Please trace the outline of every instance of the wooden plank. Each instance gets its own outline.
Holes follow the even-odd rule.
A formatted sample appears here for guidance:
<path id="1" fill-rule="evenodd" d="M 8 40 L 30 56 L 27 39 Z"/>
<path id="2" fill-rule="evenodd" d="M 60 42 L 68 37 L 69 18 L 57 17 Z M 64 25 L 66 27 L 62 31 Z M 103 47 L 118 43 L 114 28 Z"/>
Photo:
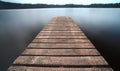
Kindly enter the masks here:
<path id="1" fill-rule="evenodd" d="M 45 30 L 53 30 L 51 31 L 61 30 L 65 31 L 66 30 L 80 30 L 80 28 L 78 27 L 71 27 L 71 24 L 69 22 L 68 26 L 59 27 L 58 25 L 58 27 L 54 27 L 46 26 L 42 29 Z M 67 23 L 66 22 L 66 24 L 67 24 Z M 72 25 L 73 25 L 73 24 L 72 23 Z M 69 28 L 69 26 L 70 26 L 70 27 Z"/>
<path id="2" fill-rule="evenodd" d="M 24 55 L 70 55 L 68 56 L 73 55 L 87 55 L 91 56 L 96 55 L 100 55 L 100 53 L 95 49 L 27 49 L 21 54 Z"/>
<path id="3" fill-rule="evenodd" d="M 69 31 L 67 30 L 76 31 L 81 31 L 78 29 L 67 29 L 69 28 L 59 29 L 56 28 L 52 29 L 54 28 L 51 28 L 47 29 L 42 29 L 42 31 Z"/>
<path id="4" fill-rule="evenodd" d="M 40 33 L 46 33 L 44 32 L 49 33 L 49 32 L 52 33 L 82 33 L 82 31 L 40 31 Z"/>
<path id="5" fill-rule="evenodd" d="M 83 65 L 81 66 L 88 65 L 86 66 L 93 65 L 108 65 L 108 64 L 104 59 L 103 57 L 99 56 L 93 56 L 79 57 L 55 57 L 41 56 L 20 56 L 12 63 L 15 64 L 26 64 L 30 65 L 28 64 L 33 65 L 61 65 L 59 66 L 66 65 Z"/>
<path id="6" fill-rule="evenodd" d="M 51 36 L 84 36 L 84 34 L 83 33 L 73 32 L 41 32 L 37 35 L 40 36 L 44 35 Z"/>
<path id="7" fill-rule="evenodd" d="M 44 38 L 53 39 L 86 39 L 88 37 L 84 36 L 61 36 L 63 35 L 59 36 L 61 35 L 57 36 L 53 35 L 47 36 L 43 35 L 45 36 L 39 36 L 39 35 L 34 38 L 46 39 Z"/>
<path id="8" fill-rule="evenodd" d="M 71 44 L 73 43 L 70 44 L 60 43 L 52 43 L 54 44 L 50 43 L 38 43 L 40 44 L 36 43 L 30 43 L 28 46 L 28 48 L 93 48 L 95 47 L 91 44 L 87 43 L 82 44 L 76 43 Z"/>
<path id="9" fill-rule="evenodd" d="M 59 25 L 73 25 L 77 26 L 77 24 L 75 24 L 72 22 L 66 21 L 68 22 L 51 22 L 51 21 L 47 24 L 50 25 L 48 24 L 54 25 L 58 24 Z"/>
<path id="10" fill-rule="evenodd" d="M 80 30 L 79 27 L 66 27 L 68 26 L 60 27 L 55 27 L 45 26 L 47 27 L 43 28 L 43 30 Z"/>
<path id="11" fill-rule="evenodd" d="M 52 35 L 58 36 L 56 35 L 63 36 L 74 36 L 72 35 L 77 36 L 84 36 L 84 32 L 83 34 L 82 31 L 41 31 L 38 35 L 40 36 L 41 35 L 54 36 Z"/>
<path id="12" fill-rule="evenodd" d="M 7 70 L 10 71 L 114 71 L 110 68 L 104 68 L 106 67 L 99 68 L 95 67 L 89 68 L 70 68 L 58 67 L 59 68 L 51 67 L 33 67 L 19 66 L 12 66 Z"/>
<path id="13" fill-rule="evenodd" d="M 83 35 L 85 34 L 79 31 L 42 31 L 37 35 L 42 35 L 40 34 L 45 35 L 46 34 L 47 36 L 47 33 L 50 37 L 51 33 L 53 35 L 76 35 L 81 36 L 79 35 Z"/>
<path id="14" fill-rule="evenodd" d="M 64 26 L 68 27 L 66 26 L 71 27 L 79 27 L 77 25 L 71 24 L 72 25 L 65 24 L 59 23 L 61 24 L 54 23 L 50 23 L 45 26 L 54 27 L 66 27 Z"/>
<path id="15" fill-rule="evenodd" d="M 62 28 L 60 27 L 56 28 L 58 27 L 54 28 L 48 27 L 50 28 L 45 28 L 41 30 L 44 31 L 69 31 L 67 30 L 76 31 L 80 31 L 80 29 L 79 29 L 75 28 L 77 29 L 71 28 L 64 27 Z M 60 28 L 61 28 L 61 29 L 60 30 Z"/>
<path id="16" fill-rule="evenodd" d="M 76 30 L 77 29 L 78 31 L 79 27 L 75 26 L 61 26 L 63 27 L 57 26 L 56 27 L 50 26 L 45 26 L 44 29 L 52 29 L 50 28 L 55 29 L 75 29 Z"/>
<path id="17" fill-rule="evenodd" d="M 84 39 L 77 39 L 79 38 L 75 39 L 71 39 L 67 38 L 68 39 L 64 38 L 58 39 L 54 38 L 56 39 L 50 38 L 48 39 L 35 39 L 31 42 L 40 43 L 89 43 L 91 42 L 87 39 L 82 38 Z"/>

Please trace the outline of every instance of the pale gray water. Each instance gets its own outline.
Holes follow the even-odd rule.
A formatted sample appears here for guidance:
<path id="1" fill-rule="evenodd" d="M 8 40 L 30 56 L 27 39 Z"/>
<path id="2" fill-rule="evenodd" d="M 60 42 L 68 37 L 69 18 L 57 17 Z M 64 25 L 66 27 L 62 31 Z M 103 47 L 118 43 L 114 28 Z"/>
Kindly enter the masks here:
<path id="1" fill-rule="evenodd" d="M 47 8 L 45 9 L 32 9 L 6 10 L 0 10 L 0 71 L 5 71 L 7 68 L 17 56 L 19 56 L 21 53 L 37 34 L 43 27 L 45 25 L 49 22 L 52 17 L 57 16 L 70 16 L 75 22 L 75 23 L 79 25 L 79 26 L 85 33 L 94 44 L 96 47 L 107 60 L 115 69 L 119 69 L 120 71 L 119 65 L 120 67 L 120 43 L 119 45 L 120 39 L 120 9 L 118 8 L 51 8 L 47 9 Z"/>

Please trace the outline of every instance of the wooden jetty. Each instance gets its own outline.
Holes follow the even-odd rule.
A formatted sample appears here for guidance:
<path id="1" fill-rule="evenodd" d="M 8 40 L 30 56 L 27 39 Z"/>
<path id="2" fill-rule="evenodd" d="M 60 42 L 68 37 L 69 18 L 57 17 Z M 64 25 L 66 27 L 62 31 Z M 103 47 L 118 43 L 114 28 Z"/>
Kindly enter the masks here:
<path id="1" fill-rule="evenodd" d="M 113 70 L 106 61 L 96 49 L 95 47 L 89 40 L 81 30 L 73 21 L 70 17 L 66 17 L 63 16 L 59 17 L 54 17 L 42 30 L 28 46 L 25 50 L 13 63 L 8 69 L 8 71 L 113 71 Z"/>

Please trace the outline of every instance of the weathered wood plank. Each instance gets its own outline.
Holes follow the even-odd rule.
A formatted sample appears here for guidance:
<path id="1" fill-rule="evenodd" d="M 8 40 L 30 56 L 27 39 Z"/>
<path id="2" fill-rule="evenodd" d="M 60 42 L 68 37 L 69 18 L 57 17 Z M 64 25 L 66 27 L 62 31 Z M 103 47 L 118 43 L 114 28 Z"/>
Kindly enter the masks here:
<path id="1" fill-rule="evenodd" d="M 77 26 L 76 27 L 73 27 L 73 26 L 72 27 L 70 23 L 68 24 L 67 22 L 66 24 L 69 26 L 63 26 L 63 27 L 59 27 L 59 26 L 58 27 L 56 26 L 56 27 L 50 27 L 50 26 L 46 26 L 43 28 L 43 30 L 52 30 L 53 31 L 53 30 L 56 31 L 56 30 L 63 30 L 64 31 L 64 30 L 80 30 L 80 28 Z M 59 23 L 57 23 L 58 25 Z M 73 23 L 72 24 L 73 25 Z M 61 24 L 61 23 L 60 24 Z M 63 24 L 63 23 L 62 23 Z M 70 26 L 70 27 L 69 27 Z"/>
<path id="2" fill-rule="evenodd" d="M 60 36 L 65 35 L 71 35 L 74 36 L 72 35 L 76 36 L 80 36 L 85 34 L 79 31 L 42 31 L 37 35 L 50 35 L 48 36 L 53 35 L 62 35 Z"/>
<path id="3" fill-rule="evenodd" d="M 100 55 L 100 53 L 95 49 L 27 49 L 21 54 L 24 55 L 70 55 L 68 56 L 73 55 L 87 55 L 91 56 L 96 55 Z"/>
<path id="4" fill-rule="evenodd" d="M 77 25 L 71 24 L 72 25 L 65 24 L 59 23 L 61 24 L 53 23 L 49 23 L 45 26 L 54 27 L 66 27 L 64 26 L 69 27 L 79 27 Z"/>
<path id="5" fill-rule="evenodd" d="M 39 38 L 44 39 L 44 38 L 53 39 L 86 39 L 88 37 L 84 36 L 61 36 L 63 35 L 59 36 L 61 35 L 57 36 L 53 35 L 49 36 L 44 35 L 42 36 L 38 36 L 40 35 L 36 36 L 35 38 Z"/>
<path id="6" fill-rule="evenodd" d="M 81 43 L 79 44 L 84 43 L 89 43 L 91 42 L 87 39 L 77 39 L 79 38 L 75 39 L 71 39 L 67 38 L 69 39 L 62 38 L 64 39 L 60 38 L 62 39 L 58 39 L 54 38 L 56 39 L 50 38 L 48 39 L 35 39 L 31 42 L 42 43 Z"/>
<path id="7" fill-rule="evenodd" d="M 76 26 L 61 26 L 63 27 L 55 26 L 57 27 L 50 26 L 46 26 L 42 29 L 52 29 L 50 28 L 55 29 L 75 29 L 75 30 L 80 28 Z"/>
<path id="8" fill-rule="evenodd" d="M 79 27 L 70 27 L 72 26 L 68 27 L 67 26 L 61 27 L 55 27 L 46 26 L 46 27 L 42 29 L 44 30 L 56 30 L 54 31 L 59 30 L 80 30 Z"/>
<path id="9" fill-rule="evenodd" d="M 76 32 L 41 32 L 37 35 L 39 36 L 46 35 L 51 36 L 55 35 L 56 36 L 86 36 L 82 33 Z"/>
<path id="10" fill-rule="evenodd" d="M 28 46 L 28 48 L 93 48 L 95 47 L 91 44 L 87 43 L 82 44 L 76 43 L 71 44 L 73 43 L 69 44 L 61 43 L 38 43 L 40 44 L 36 43 L 30 43 Z"/>
<path id="11" fill-rule="evenodd" d="M 76 31 L 81 31 L 78 29 L 67 29 L 69 28 L 61 29 L 56 29 L 58 28 L 54 29 L 56 28 L 52 29 L 54 28 L 50 28 L 48 29 L 42 29 L 42 31 L 69 31 L 67 30 Z"/>
<path id="12" fill-rule="evenodd" d="M 51 21 L 47 24 L 50 25 L 48 24 L 53 25 L 57 25 L 55 24 L 62 25 L 66 25 L 70 26 L 71 25 L 76 26 L 78 25 L 73 23 L 75 22 L 68 22 L 70 21 L 64 22 L 51 22 Z M 47 25 L 46 24 L 46 26 L 47 26 Z"/>
<path id="13" fill-rule="evenodd" d="M 104 68 L 106 67 L 99 68 L 95 67 L 91 68 L 68 68 L 60 67 L 56 68 L 52 67 L 33 67 L 19 66 L 12 66 L 7 70 L 10 71 L 114 71 L 110 68 Z"/>
<path id="14" fill-rule="evenodd" d="M 44 32 L 49 33 L 49 32 L 52 33 L 82 33 L 82 31 L 40 31 L 40 33 L 46 33 Z"/>
<path id="15" fill-rule="evenodd" d="M 93 56 L 79 57 L 55 57 L 41 56 L 20 56 L 12 63 L 15 64 L 23 64 L 38 65 L 88 65 L 86 66 L 93 65 L 108 65 L 108 64 L 104 59 L 103 57 L 99 56 Z"/>
<path id="16" fill-rule="evenodd" d="M 84 36 L 84 32 L 83 34 L 82 31 L 42 31 L 38 34 L 39 36 L 41 35 L 54 36 L 52 35 L 58 36 L 56 35 L 63 36 Z"/>

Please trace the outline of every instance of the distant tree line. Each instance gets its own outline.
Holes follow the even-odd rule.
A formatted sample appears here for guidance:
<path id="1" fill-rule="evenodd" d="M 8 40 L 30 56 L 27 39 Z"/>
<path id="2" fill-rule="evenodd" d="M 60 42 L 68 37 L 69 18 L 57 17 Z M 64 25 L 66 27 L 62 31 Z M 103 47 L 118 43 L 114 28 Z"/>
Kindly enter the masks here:
<path id="1" fill-rule="evenodd" d="M 88 8 L 120 8 L 120 3 L 108 4 L 97 4 L 83 5 L 69 4 L 61 5 L 47 4 L 27 4 L 13 3 L 0 1 L 0 9 L 17 9 L 30 8 L 81 8 L 79 7 Z"/>

